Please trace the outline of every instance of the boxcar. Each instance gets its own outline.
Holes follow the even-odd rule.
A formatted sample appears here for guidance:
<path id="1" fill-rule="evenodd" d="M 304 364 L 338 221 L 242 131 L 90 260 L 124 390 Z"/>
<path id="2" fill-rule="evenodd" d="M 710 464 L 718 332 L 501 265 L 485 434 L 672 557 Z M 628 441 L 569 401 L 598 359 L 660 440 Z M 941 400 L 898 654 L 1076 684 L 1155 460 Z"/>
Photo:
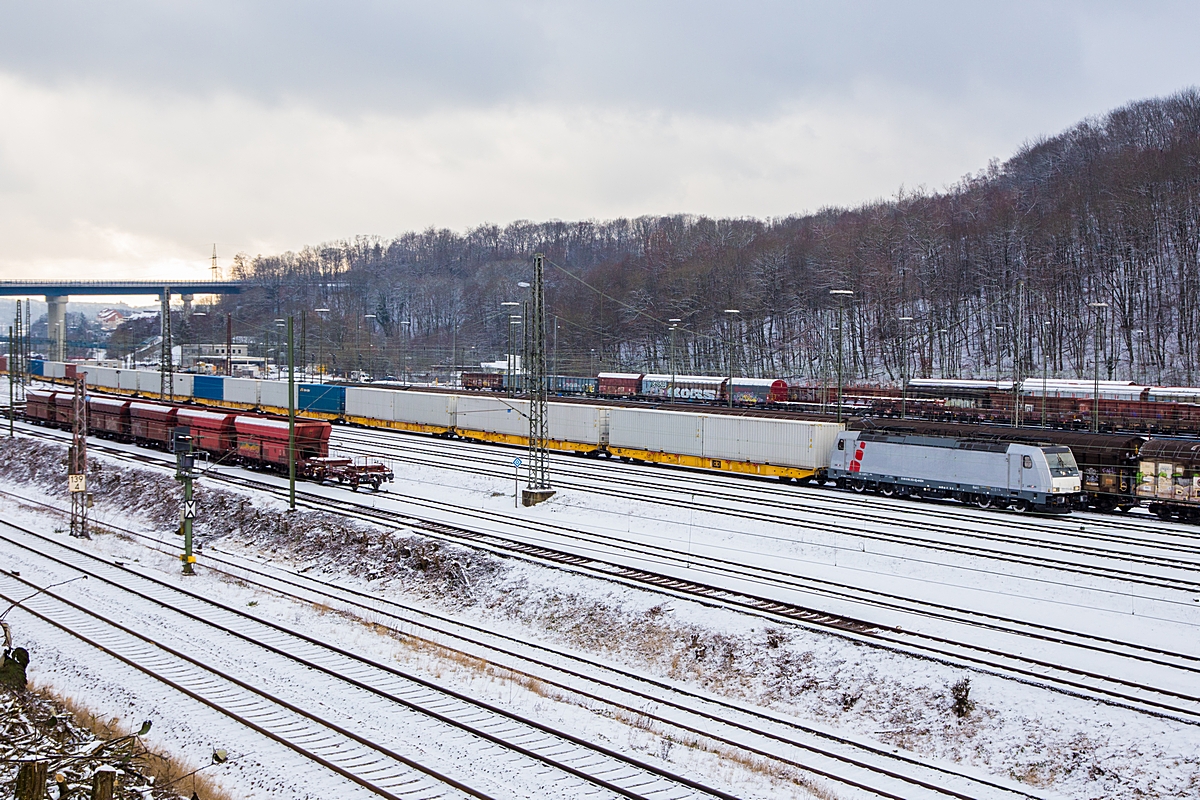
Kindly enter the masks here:
<path id="1" fill-rule="evenodd" d="M 136 443 L 144 444 L 166 450 L 170 449 L 178 411 L 177 407 L 158 403 L 130 402 L 131 436 Z"/>
<path id="2" fill-rule="evenodd" d="M 288 464 L 288 447 L 289 433 L 287 420 L 248 416 L 237 416 L 234 420 L 236 435 L 236 452 L 239 459 L 246 464 L 286 471 Z M 295 425 L 295 455 L 298 460 L 328 456 L 328 442 L 332 428 L 328 421 L 296 420 Z"/>
<path id="3" fill-rule="evenodd" d="M 1142 446 L 1140 454 L 1140 480 L 1138 488 L 1138 497 L 1147 502 L 1150 512 L 1164 519 L 1174 516 L 1188 520 L 1200 520 L 1200 440 L 1156 439 L 1151 438 Z"/>
<path id="4" fill-rule="evenodd" d="M 502 389 L 504 376 L 499 373 L 487 373 L 477 372 L 473 373 L 463 372 L 461 378 L 463 387 L 469 389 L 498 391 Z"/>
<path id="5" fill-rule="evenodd" d="M 221 457 L 235 448 L 235 436 L 234 419 L 237 413 L 211 411 L 192 408 L 179 408 L 176 419 L 176 426 L 189 428 L 193 448 L 203 450 Z"/>
<path id="6" fill-rule="evenodd" d="M 767 405 L 786 402 L 789 396 L 787 383 L 783 380 L 776 379 L 734 378 L 732 385 L 733 401 L 735 405 L 746 406 Z"/>
<path id="7" fill-rule="evenodd" d="M 666 400 L 671 399 L 693 401 L 717 401 L 723 398 L 726 379 L 718 377 L 689 375 L 647 374 L 642 377 L 641 388 L 641 395 L 645 397 Z"/>
<path id="8" fill-rule="evenodd" d="M 595 395 L 597 391 L 597 378 L 580 376 L 556 375 L 550 378 L 549 390 L 553 393 L 568 394 Z"/>
<path id="9" fill-rule="evenodd" d="M 607 397 L 636 397 L 642 393 L 642 375 L 629 373 L 600 373 L 597 377 L 599 395 Z"/>
<path id="10" fill-rule="evenodd" d="M 28 390 L 26 396 L 25 419 L 30 422 L 46 425 L 53 424 L 55 420 L 55 393 L 37 390 Z"/>
<path id="11" fill-rule="evenodd" d="M 131 436 L 131 429 L 130 400 L 105 397 L 91 396 L 88 400 L 89 426 L 93 432 L 101 437 L 122 440 L 128 440 Z"/>

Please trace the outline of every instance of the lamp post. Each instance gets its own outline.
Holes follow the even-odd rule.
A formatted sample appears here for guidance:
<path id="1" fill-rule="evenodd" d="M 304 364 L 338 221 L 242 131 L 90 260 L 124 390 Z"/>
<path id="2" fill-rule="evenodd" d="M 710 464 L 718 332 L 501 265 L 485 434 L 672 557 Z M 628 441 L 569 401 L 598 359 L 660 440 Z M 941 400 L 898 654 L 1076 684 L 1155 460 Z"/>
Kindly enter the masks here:
<path id="1" fill-rule="evenodd" d="M 329 313 L 330 309 L 324 307 L 313 310 L 318 314 L 321 321 L 321 329 L 319 341 L 319 348 L 318 369 L 320 374 L 319 378 L 319 382 L 323 383 L 326 371 L 324 367 L 323 352 L 323 348 L 325 335 L 325 315 Z"/>
<path id="2" fill-rule="evenodd" d="M 907 384 L 908 378 L 907 374 L 908 364 L 908 325 L 914 318 L 910 316 L 902 316 L 898 318 L 902 326 L 901 345 L 901 368 L 902 394 L 901 418 L 906 420 Z"/>
<path id="3" fill-rule="evenodd" d="M 724 313 L 728 315 L 727 326 L 728 373 L 727 395 L 728 405 L 729 409 L 733 407 L 733 341 L 732 337 L 733 325 L 733 318 L 741 312 L 737 309 L 725 309 Z"/>
<path id="4" fill-rule="evenodd" d="M 838 381 L 837 404 L 837 422 L 842 422 L 843 374 L 843 304 L 845 296 L 853 296 L 854 292 L 850 290 L 840 289 L 832 289 L 829 294 L 838 298 L 838 314 L 837 371 Z"/>
<path id="5" fill-rule="evenodd" d="M 1132 358 L 1134 363 L 1131 366 L 1130 374 L 1131 380 L 1136 379 L 1138 383 L 1144 385 L 1144 361 L 1141 357 L 1141 352 L 1142 336 L 1145 332 L 1141 329 L 1134 329 L 1131 333 L 1134 340 Z"/>
<path id="6" fill-rule="evenodd" d="M 946 379 L 946 371 L 947 349 L 946 336 L 949 331 L 943 327 L 938 329 L 940 345 L 940 368 L 942 381 Z"/>
<path id="7" fill-rule="evenodd" d="M 1042 352 L 1042 387 L 1041 410 L 1041 425 L 1044 429 L 1047 425 L 1046 408 L 1048 353 L 1048 349 L 1046 340 L 1048 335 L 1049 322 L 1044 320 L 1041 322 L 1042 330 L 1042 340 L 1041 344 Z"/>
<path id="8" fill-rule="evenodd" d="M 518 357 L 510 352 L 508 391 L 509 396 L 516 396 L 516 384 L 520 370 L 518 363 Z M 509 316 L 509 350 L 511 351 L 516 338 L 514 327 L 522 324 L 523 320 L 522 315 L 514 314 Z"/>
<path id="9" fill-rule="evenodd" d="M 1091 302 L 1088 306 L 1095 310 L 1096 322 L 1093 345 L 1094 375 L 1094 385 L 1092 419 L 1092 432 L 1099 432 L 1099 398 L 1100 344 L 1102 340 L 1102 320 L 1103 310 L 1109 306 L 1106 302 Z"/>
<path id="10" fill-rule="evenodd" d="M 510 313 L 508 316 L 507 335 L 506 356 L 506 373 L 507 395 L 513 396 L 513 363 L 512 344 L 513 340 L 512 321 L 513 317 Z M 510 309 L 514 307 L 519 307 L 521 303 L 514 301 L 505 301 L 500 303 L 502 308 Z"/>
<path id="11" fill-rule="evenodd" d="M 366 326 L 368 337 L 368 371 L 373 382 L 376 376 L 373 353 L 373 324 L 377 318 L 375 314 L 365 314 L 363 318 L 367 320 Z"/>
<path id="12" fill-rule="evenodd" d="M 669 399 L 673 401 L 675 397 L 676 370 L 675 351 L 675 335 L 678 325 L 682 320 L 679 318 L 672 318 L 668 320 L 670 337 L 670 350 L 669 355 L 671 378 L 669 393 Z"/>
<path id="13" fill-rule="evenodd" d="M 1000 376 L 1002 356 L 1000 339 L 1001 331 L 1005 330 L 1006 326 L 1002 324 L 993 326 L 996 332 L 995 339 L 996 375 L 996 386 L 998 392 L 999 390 Z"/>
<path id="14" fill-rule="evenodd" d="M 409 341 L 411 333 L 411 320 L 403 320 L 398 323 L 402 328 L 401 336 L 402 340 L 402 345 L 400 369 L 400 380 L 405 385 L 409 385 L 408 374 L 409 346 Z"/>

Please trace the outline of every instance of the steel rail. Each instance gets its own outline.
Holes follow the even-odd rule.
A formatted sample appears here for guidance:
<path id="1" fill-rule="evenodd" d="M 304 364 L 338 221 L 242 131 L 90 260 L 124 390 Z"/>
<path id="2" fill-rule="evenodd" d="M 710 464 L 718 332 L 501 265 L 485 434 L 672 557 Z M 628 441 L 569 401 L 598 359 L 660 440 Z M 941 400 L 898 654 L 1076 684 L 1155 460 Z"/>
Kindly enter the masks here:
<path id="1" fill-rule="evenodd" d="M 71 553 L 155 585 L 168 592 L 185 596 L 196 602 L 222 611 L 259 626 L 416 685 L 441 697 L 448 697 L 464 705 L 539 731 L 555 739 L 571 743 L 582 751 L 599 754 L 633 769 L 723 800 L 737 800 L 734 796 L 685 777 L 635 759 L 534 720 L 473 698 L 396 668 L 373 660 L 225 604 L 152 578 L 122 565 L 115 565 L 91 554 L 15 524 L 3 522 L 0 526 L 7 526 Z M 87 575 L 137 597 L 315 671 L 477 737 L 621 796 L 636 800 L 647 796 L 620 784 L 566 763 L 562 760 L 485 730 L 478 724 L 469 724 L 444 712 L 429 708 L 346 674 L 310 658 L 297 655 L 251 635 L 215 621 L 211 616 L 181 608 L 116 580 L 39 550 L 0 533 L 0 539 L 36 553 L 41 557 Z"/>
<path id="2" fill-rule="evenodd" d="M 927 633 L 913 633 L 664 574 L 648 572 L 594 556 L 585 556 L 449 525 L 410 514 L 377 511 L 350 500 L 335 500 L 306 493 L 306 499 L 298 504 L 317 510 L 337 509 L 342 514 L 394 528 L 399 522 L 446 540 L 510 555 L 517 554 L 548 564 L 647 587 L 721 606 L 732 607 L 824 630 L 887 649 L 1018 680 L 1068 694 L 1191 724 L 1200 724 L 1200 713 L 1175 704 L 1140 697 L 1140 692 L 1200 703 L 1200 697 L 1024 656 Z M 823 594 L 909 614 L 914 614 L 1086 650 L 1105 652 L 1101 647 L 1070 641 L 1061 635 L 1194 661 L 1192 656 L 973 611 L 922 601 L 925 610 L 900 605 L 907 599 L 827 581 L 804 579 L 811 584 L 824 584 Z M 662 560 L 677 563 L 707 561 L 714 570 L 747 570 L 749 566 L 645 545 Z M 782 571 L 753 567 L 758 582 L 777 587 L 815 590 Z M 277 494 L 284 490 L 269 482 L 226 474 L 209 476 L 228 483 Z M 114 457 L 162 468 L 163 462 L 145 453 L 106 448 Z M 1125 658 L 1195 672 L 1193 668 L 1110 651 Z M 1058 636 L 1005 629 L 1001 623 L 1051 631 Z M 1082 682 L 1080 678 L 1126 687 L 1126 692 Z M 511 526 L 540 532 L 539 528 L 512 519 Z M 453 508 L 457 515 L 486 518 L 467 509 Z M 849 590 L 880 598 L 868 600 L 845 593 Z M 439 505 L 432 501 L 406 498 L 407 503 Z M 630 551 L 629 543 L 606 537 Z M 1046 670 L 1076 677 L 1051 677 Z M 743 573 L 733 575 L 744 580 L 752 576 Z M 1029 667 L 1015 666 L 1005 661 L 1021 662 Z M 52 440 L 60 438 L 47 433 L 42 436 Z"/>
<path id="3" fill-rule="evenodd" d="M 213 552 L 237 557 L 211 545 L 205 549 L 207 570 L 292 599 L 310 601 L 312 596 L 336 601 L 376 617 L 380 615 L 482 648 L 490 662 L 496 663 L 496 653 L 626 695 L 631 695 L 647 704 L 642 706 L 624 705 L 592 691 L 507 665 L 507 670 L 561 689 L 733 747 L 884 796 L 895 797 L 886 792 L 723 736 L 655 713 L 651 705 L 660 704 L 719 725 L 723 725 L 822 756 L 963 800 L 978 796 L 967 795 L 899 773 L 751 725 L 697 710 L 695 704 L 705 704 L 760 720 L 762 724 L 782 726 L 886 759 L 1030 799 L 1038 797 L 979 777 L 967 775 L 817 729 L 752 708 L 736 705 L 720 698 L 701 695 L 606 664 L 591 661 L 575 653 L 557 650 L 402 604 L 397 601 L 288 572 L 286 578 L 243 564 L 227 563 L 224 568 L 213 566 Z M 106 528 L 162 546 L 163 542 L 153 536 L 109 523 Z M 63 508 L 1 490 L 1 494 L 63 514 Z M 615 674 L 624 682 L 618 683 L 579 671 L 584 667 Z M 138 577 L 189 595 L 196 595 L 140 572 L 132 571 Z M 682 698 L 676 701 L 630 685 L 641 683 Z M 570 668 L 545 660 L 552 657 L 579 663 L 582 667 Z M 379 609 L 379 602 L 410 615 L 407 619 Z M 517 651 L 519 647 L 547 654 L 539 658 Z M 103 560 L 74 546 L 70 548 L 81 556 Z M 504 648 L 484 641 L 482 636 L 508 643 Z M 435 620 L 441 627 L 417 620 L 416 616 Z M 468 630 L 475 638 L 449 628 Z M 231 612 L 246 615 L 241 610 L 227 607 Z M 30 533 L 41 539 L 50 539 L 42 534 Z M 371 599 L 372 606 L 356 598 Z M 290 588 L 281 592 L 279 584 Z M 459 650 L 461 654 L 479 656 Z"/>

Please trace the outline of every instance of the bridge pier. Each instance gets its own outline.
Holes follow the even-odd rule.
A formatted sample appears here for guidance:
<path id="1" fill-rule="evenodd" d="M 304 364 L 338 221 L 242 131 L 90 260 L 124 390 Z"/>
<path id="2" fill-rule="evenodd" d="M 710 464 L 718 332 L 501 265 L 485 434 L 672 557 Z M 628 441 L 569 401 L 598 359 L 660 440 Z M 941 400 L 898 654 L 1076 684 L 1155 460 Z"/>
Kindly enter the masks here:
<path id="1" fill-rule="evenodd" d="M 52 343 L 48 355 L 52 361 L 66 361 L 66 328 L 65 317 L 68 295 L 45 295 L 45 300 L 47 304 L 48 337 Z"/>

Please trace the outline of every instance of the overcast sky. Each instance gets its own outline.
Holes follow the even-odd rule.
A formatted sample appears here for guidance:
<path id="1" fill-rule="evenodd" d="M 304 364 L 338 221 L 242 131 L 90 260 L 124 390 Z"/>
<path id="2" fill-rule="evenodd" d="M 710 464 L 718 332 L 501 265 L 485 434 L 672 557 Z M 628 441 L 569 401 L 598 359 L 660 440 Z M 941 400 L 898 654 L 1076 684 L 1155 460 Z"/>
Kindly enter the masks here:
<path id="1" fill-rule="evenodd" d="M 907 3 L 692 2 L 327 2 L 6 2 L 0 2 L 0 277 L 203 277 L 214 242 L 225 266 L 235 252 L 272 253 L 359 234 L 392 235 L 433 226 L 462 230 L 484 222 L 618 217 L 683 212 L 722 216 L 781 216 L 894 195 L 901 186 L 939 189 L 1034 139 L 1125 103 L 1200 84 L 1200 3 L 911 2 Z"/>

